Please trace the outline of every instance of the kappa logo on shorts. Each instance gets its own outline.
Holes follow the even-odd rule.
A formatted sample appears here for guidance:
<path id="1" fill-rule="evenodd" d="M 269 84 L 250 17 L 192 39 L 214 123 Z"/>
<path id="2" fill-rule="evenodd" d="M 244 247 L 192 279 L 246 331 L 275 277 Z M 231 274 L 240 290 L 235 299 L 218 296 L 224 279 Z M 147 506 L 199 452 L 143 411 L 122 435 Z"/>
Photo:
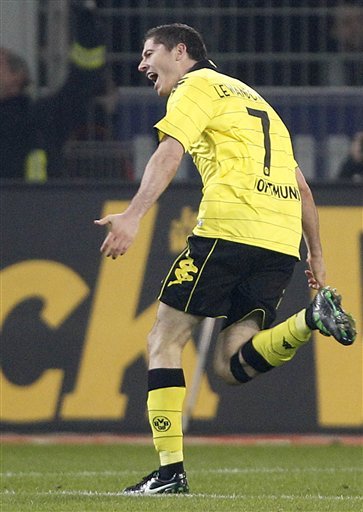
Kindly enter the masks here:
<path id="1" fill-rule="evenodd" d="M 179 268 L 176 269 L 175 274 L 176 280 L 172 281 L 168 283 L 168 287 L 175 284 L 180 284 L 186 281 L 193 281 L 194 277 L 189 273 L 197 273 L 199 268 L 194 265 L 194 260 L 188 256 L 187 258 L 179 262 Z"/>
<path id="2" fill-rule="evenodd" d="M 167 417 L 163 416 L 157 416 L 152 419 L 152 422 L 155 429 L 159 432 L 165 432 L 169 430 L 171 426 L 171 422 Z"/>

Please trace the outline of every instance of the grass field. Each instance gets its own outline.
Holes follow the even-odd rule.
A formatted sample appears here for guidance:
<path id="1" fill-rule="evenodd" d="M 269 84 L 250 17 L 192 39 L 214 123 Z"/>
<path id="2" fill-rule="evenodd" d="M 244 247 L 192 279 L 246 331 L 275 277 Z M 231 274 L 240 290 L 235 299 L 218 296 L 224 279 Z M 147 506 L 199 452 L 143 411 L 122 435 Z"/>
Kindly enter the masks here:
<path id="1" fill-rule="evenodd" d="M 93 444 L 11 444 L 3 443 L 1 451 L 1 512 L 110 512 L 114 511 L 141 512 L 167 511 L 180 512 L 196 511 L 205 512 L 245 512 L 325 512 L 361 512 L 363 508 L 363 488 L 362 447 L 334 444 L 326 446 L 292 445 L 203 445 L 187 444 L 185 450 L 187 471 L 192 494 L 179 496 L 127 497 L 120 494 L 123 487 L 134 483 L 157 466 L 157 459 L 152 446 L 124 444 L 101 445 Z"/>

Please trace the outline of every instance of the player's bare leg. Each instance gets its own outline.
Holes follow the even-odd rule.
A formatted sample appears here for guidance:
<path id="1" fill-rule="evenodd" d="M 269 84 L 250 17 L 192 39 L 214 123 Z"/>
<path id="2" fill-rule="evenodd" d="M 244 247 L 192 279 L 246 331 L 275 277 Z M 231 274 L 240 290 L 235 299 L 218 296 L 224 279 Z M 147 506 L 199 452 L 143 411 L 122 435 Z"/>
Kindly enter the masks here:
<path id="1" fill-rule="evenodd" d="M 186 388 L 181 360 L 183 348 L 191 337 L 192 331 L 195 326 L 202 319 L 179 311 L 160 302 L 155 323 L 148 337 L 149 366 L 148 379 L 148 408 L 149 420 L 153 435 L 154 445 L 159 455 L 160 461 L 159 469 L 152 472 L 135 485 L 124 490 L 124 494 L 139 494 L 184 493 L 189 491 L 188 483 L 184 469 L 183 458 L 182 411 Z"/>
<path id="2" fill-rule="evenodd" d="M 186 344 L 191 338 L 193 328 L 203 319 L 175 309 L 163 303 L 160 303 L 157 314 L 156 320 L 148 338 L 149 370 L 157 368 L 181 368 L 182 363 L 181 359 L 183 350 Z"/>
<path id="3" fill-rule="evenodd" d="M 214 367 L 216 374 L 229 384 L 240 384 L 233 376 L 230 369 L 230 362 L 231 358 L 241 347 L 245 343 L 253 337 L 260 329 L 259 324 L 260 322 L 259 315 L 252 315 L 248 318 L 240 321 L 233 324 L 218 334 L 214 356 Z M 251 378 L 257 374 L 256 370 L 248 365 L 241 357 L 241 362 L 244 366 L 246 371 Z"/>

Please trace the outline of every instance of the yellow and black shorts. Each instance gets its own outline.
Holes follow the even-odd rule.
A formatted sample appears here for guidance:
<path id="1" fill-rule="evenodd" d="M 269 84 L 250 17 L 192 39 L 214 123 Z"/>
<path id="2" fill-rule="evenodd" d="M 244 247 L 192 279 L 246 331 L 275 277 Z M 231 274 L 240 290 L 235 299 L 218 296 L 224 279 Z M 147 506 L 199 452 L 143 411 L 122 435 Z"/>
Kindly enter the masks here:
<path id="1" fill-rule="evenodd" d="M 193 315 L 207 317 L 225 317 L 224 328 L 241 319 L 253 311 L 261 311 L 262 317 L 262 328 L 268 328 L 274 320 L 276 315 L 276 309 L 291 278 L 297 258 L 292 256 L 249 245 L 224 240 L 201 237 L 193 235 L 188 238 L 187 246 L 174 262 L 164 281 L 158 298 L 162 302 L 176 309 Z"/>

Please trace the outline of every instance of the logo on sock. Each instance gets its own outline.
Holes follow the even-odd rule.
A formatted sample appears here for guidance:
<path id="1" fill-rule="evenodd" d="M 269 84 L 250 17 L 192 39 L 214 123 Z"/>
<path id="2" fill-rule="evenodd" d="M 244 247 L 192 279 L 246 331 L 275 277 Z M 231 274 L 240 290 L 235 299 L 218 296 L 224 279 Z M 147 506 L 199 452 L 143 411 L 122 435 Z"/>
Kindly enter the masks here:
<path id="1" fill-rule="evenodd" d="M 286 337 L 283 337 L 283 341 L 282 346 L 286 349 L 291 349 L 295 348 L 284 338 Z"/>
<path id="2" fill-rule="evenodd" d="M 165 432 L 169 430 L 171 426 L 171 422 L 167 417 L 163 416 L 157 416 L 152 419 L 152 422 L 155 429 L 159 432 Z"/>

